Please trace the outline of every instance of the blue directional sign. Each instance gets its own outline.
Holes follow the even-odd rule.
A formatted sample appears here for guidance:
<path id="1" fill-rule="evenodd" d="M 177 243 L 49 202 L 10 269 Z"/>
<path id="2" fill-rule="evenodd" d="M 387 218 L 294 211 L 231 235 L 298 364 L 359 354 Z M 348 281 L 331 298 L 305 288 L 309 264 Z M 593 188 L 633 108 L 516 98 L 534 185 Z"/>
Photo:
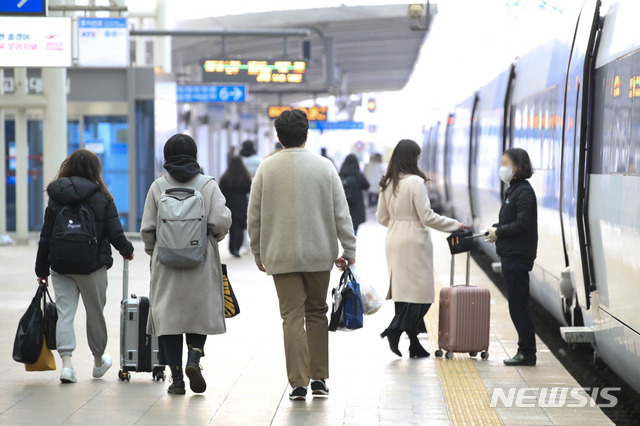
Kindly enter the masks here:
<path id="1" fill-rule="evenodd" d="M 14 16 L 18 15 L 31 16 L 40 16 L 47 15 L 47 11 L 46 0 L 2 0 L 0 3 L 0 15 L 10 15 Z"/>
<path id="2" fill-rule="evenodd" d="M 323 130 L 359 130 L 364 129 L 364 122 L 354 121 L 339 121 L 335 122 L 323 121 L 310 121 L 310 129 Z"/>
<path id="3" fill-rule="evenodd" d="M 194 102 L 244 102 L 246 98 L 246 87 L 243 85 L 177 85 L 177 102 L 189 103 Z"/>

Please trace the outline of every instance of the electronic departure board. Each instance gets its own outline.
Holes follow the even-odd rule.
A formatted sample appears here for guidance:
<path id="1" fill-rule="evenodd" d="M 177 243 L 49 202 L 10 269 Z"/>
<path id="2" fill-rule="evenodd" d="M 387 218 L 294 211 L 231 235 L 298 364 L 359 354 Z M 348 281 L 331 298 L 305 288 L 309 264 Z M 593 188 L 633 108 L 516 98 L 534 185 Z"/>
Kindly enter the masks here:
<path id="1" fill-rule="evenodd" d="M 203 68 L 203 82 L 222 82 L 245 83 L 272 83 L 287 84 L 285 83 L 297 84 L 304 83 L 307 65 L 305 60 L 246 60 L 224 59 L 205 59 L 202 64 Z"/>
<path id="2" fill-rule="evenodd" d="M 327 117 L 328 107 L 324 106 L 298 107 L 284 106 L 268 106 L 268 114 L 270 118 L 277 118 L 283 111 L 288 110 L 296 109 L 303 110 L 306 114 L 309 121 L 326 121 Z"/>

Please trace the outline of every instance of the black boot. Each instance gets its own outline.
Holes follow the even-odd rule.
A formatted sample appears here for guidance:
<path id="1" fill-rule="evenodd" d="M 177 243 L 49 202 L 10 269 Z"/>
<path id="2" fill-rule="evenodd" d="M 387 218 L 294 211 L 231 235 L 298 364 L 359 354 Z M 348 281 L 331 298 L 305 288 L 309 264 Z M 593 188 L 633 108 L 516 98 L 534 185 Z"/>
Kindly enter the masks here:
<path id="1" fill-rule="evenodd" d="M 204 355 L 202 351 L 194 348 L 189 344 L 187 365 L 186 363 L 185 371 L 190 381 L 190 388 L 195 393 L 203 393 L 206 389 L 206 383 L 204 378 L 202 375 L 202 368 L 200 365 L 200 358 Z"/>
<path id="2" fill-rule="evenodd" d="M 181 366 L 177 366 L 173 367 L 170 367 L 171 371 L 171 384 L 168 389 L 168 393 L 171 394 L 184 395 L 186 392 L 185 388 L 185 384 L 183 376 L 183 371 Z"/>
<path id="3" fill-rule="evenodd" d="M 410 341 L 410 345 L 409 350 L 411 358 L 422 358 L 429 357 L 430 353 L 426 350 L 424 348 L 421 344 L 418 338 L 416 333 L 408 333 Z"/>
<path id="4" fill-rule="evenodd" d="M 392 329 L 386 329 L 380 334 L 381 338 L 387 337 L 390 349 L 395 354 L 400 357 L 402 357 L 402 353 L 400 352 L 398 347 L 400 338 L 402 333 L 403 332 L 398 330 Z"/>

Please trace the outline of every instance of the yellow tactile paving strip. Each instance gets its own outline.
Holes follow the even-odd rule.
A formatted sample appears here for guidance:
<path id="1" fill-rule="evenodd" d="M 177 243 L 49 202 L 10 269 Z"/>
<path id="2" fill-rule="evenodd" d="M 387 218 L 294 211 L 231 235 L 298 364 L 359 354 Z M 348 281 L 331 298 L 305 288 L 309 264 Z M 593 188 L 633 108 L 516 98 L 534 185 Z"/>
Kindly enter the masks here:
<path id="1" fill-rule="evenodd" d="M 455 354 L 453 359 L 436 358 L 435 361 L 450 419 L 452 425 L 499 425 L 503 424 L 496 410 L 489 405 L 490 398 L 475 364 L 476 360 L 470 359 L 468 354 Z M 438 322 L 439 305 L 437 299 L 428 313 L 426 323 L 433 354 L 437 350 Z M 436 290 L 438 293 L 440 286 L 436 285 Z"/>

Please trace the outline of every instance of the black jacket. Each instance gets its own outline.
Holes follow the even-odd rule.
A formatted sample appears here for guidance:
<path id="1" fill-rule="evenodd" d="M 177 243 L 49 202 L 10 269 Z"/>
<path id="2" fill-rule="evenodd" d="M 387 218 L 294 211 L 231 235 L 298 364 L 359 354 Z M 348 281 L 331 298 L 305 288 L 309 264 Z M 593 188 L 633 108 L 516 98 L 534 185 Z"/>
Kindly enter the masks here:
<path id="1" fill-rule="evenodd" d="M 58 211 L 62 205 L 67 205 L 81 202 L 85 202 L 94 212 L 97 227 L 96 231 L 100 246 L 99 250 L 98 269 L 104 266 L 111 267 L 113 263 L 110 244 L 114 245 L 121 255 L 127 258 L 131 256 L 134 250 L 133 245 L 126 238 L 113 200 L 109 200 L 105 194 L 100 191 L 97 184 L 87 179 L 80 177 L 73 177 L 69 178 L 61 178 L 53 182 L 48 186 L 47 191 L 50 199 L 45 212 L 44 222 L 41 232 L 37 254 L 35 272 L 38 277 L 44 277 L 49 276 L 50 263 L 49 256 L 49 243 Z M 70 252 L 68 256 L 74 256 Z"/>
<path id="2" fill-rule="evenodd" d="M 228 181 L 224 178 L 220 180 L 219 187 L 226 200 L 226 205 L 232 213 L 232 219 L 243 222 L 247 220 L 248 200 L 248 195 L 251 189 L 251 181 L 248 181 L 247 184 L 239 187 L 229 185 Z"/>
<path id="3" fill-rule="evenodd" d="M 537 228 L 537 202 L 535 193 L 529 182 L 525 180 L 517 180 L 512 182 L 505 194 L 505 200 L 501 207 L 499 215 L 499 223 L 495 225 L 497 229 L 496 234 L 498 238 L 496 242 L 497 253 L 500 257 L 509 256 L 519 257 L 532 263 L 537 254 L 538 233 Z"/>
<path id="4" fill-rule="evenodd" d="M 359 189 L 352 194 L 350 199 L 348 196 L 348 204 L 354 227 L 358 226 L 366 221 L 366 216 L 363 192 L 370 188 L 370 184 L 362 172 L 356 168 L 345 168 L 343 167 L 339 174 L 340 178 L 344 181 L 349 178 L 355 179 L 354 180 Z"/>

